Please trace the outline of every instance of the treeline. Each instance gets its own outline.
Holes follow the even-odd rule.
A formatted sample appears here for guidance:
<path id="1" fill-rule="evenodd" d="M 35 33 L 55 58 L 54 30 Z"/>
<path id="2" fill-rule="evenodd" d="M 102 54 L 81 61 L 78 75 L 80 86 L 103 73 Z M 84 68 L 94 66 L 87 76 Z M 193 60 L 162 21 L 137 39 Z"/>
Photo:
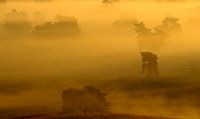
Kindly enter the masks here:
<path id="1" fill-rule="evenodd" d="M 50 21 L 45 21 L 44 19 L 43 23 L 38 23 L 40 24 L 33 25 L 29 19 L 29 17 L 27 13 L 23 11 L 19 11 L 15 9 L 12 9 L 11 12 L 4 14 L 4 19 L 1 25 L 2 26 L 1 29 L 2 30 L 4 35 L 6 35 L 16 33 L 17 35 L 21 34 L 22 35 L 33 33 L 37 35 L 44 36 L 50 36 L 54 35 L 59 36 L 63 36 L 76 35 L 80 33 L 80 27 L 77 19 L 73 17 L 69 17 L 60 15 L 55 16 L 55 18 L 54 19 Z M 39 12 L 36 12 L 35 15 L 36 19 L 40 19 L 38 21 L 45 18 L 44 17 L 43 14 Z"/>

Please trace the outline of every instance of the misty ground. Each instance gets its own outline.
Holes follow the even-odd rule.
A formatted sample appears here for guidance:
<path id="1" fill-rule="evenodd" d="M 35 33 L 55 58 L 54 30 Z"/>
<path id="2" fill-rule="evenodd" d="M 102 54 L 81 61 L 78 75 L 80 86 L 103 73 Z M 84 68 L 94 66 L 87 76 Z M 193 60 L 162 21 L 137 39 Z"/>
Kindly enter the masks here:
<path id="1" fill-rule="evenodd" d="M 153 117 L 160 119 L 165 117 L 182 118 L 194 118 L 198 117 L 199 107 L 200 93 L 199 81 L 189 81 L 184 77 L 168 77 L 166 78 L 161 78 L 156 80 L 140 79 L 110 79 L 92 82 L 88 80 L 83 82 L 79 81 L 82 86 L 89 85 L 93 85 L 99 89 L 107 93 L 107 99 L 111 106 L 111 110 L 117 114 L 122 113 L 126 117 L 132 119 L 154 119 Z M 4 117 L 32 118 L 79 118 L 77 117 L 67 117 L 60 114 L 62 105 L 61 100 L 61 92 L 62 90 L 54 87 L 54 89 L 50 89 L 38 88 L 37 91 L 27 91 L 23 97 L 18 94 L 19 98 L 27 101 L 28 100 L 33 104 L 28 105 L 25 101 L 26 105 L 17 107 L 16 106 L 12 108 L 8 107 L 7 109 L 1 109 L 1 114 Z M 145 117 L 141 116 L 134 117 L 130 115 L 146 115 Z M 27 95 L 33 96 L 34 95 L 38 97 L 27 98 Z M 94 118 L 102 119 L 101 115 Z M 106 117 L 110 117 L 108 114 Z M 40 101 L 41 105 L 38 104 Z M 78 82 L 73 82 L 76 84 Z M 32 105 L 35 103 L 37 105 Z M 82 118 L 87 118 L 83 116 Z M 93 118 L 92 116 L 88 118 Z"/>

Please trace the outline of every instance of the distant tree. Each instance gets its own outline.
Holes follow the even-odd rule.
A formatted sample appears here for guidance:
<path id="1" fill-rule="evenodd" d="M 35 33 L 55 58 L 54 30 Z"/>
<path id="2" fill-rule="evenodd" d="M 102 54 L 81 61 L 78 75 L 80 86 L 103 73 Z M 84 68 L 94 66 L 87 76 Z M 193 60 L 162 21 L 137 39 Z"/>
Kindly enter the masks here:
<path id="1" fill-rule="evenodd" d="M 151 33 L 151 29 L 149 29 L 145 26 L 144 22 L 141 22 L 133 24 L 135 25 L 134 29 L 135 31 L 138 35 L 139 36 L 145 34 L 150 34 Z"/>
<path id="2" fill-rule="evenodd" d="M 181 30 L 181 25 L 178 23 L 176 22 L 179 20 L 173 17 L 166 17 L 162 22 L 162 24 L 155 27 L 154 28 L 153 30 L 146 27 L 144 23 L 144 22 L 135 23 L 134 26 L 134 30 L 137 35 L 137 40 L 140 50 L 141 54 L 143 58 L 142 60 L 143 64 L 142 66 L 143 72 L 146 76 L 146 77 L 150 78 L 158 76 L 158 71 L 157 62 L 158 56 L 152 52 L 159 52 L 160 49 L 162 45 L 163 45 L 166 38 L 173 33 Z"/>
<path id="3" fill-rule="evenodd" d="M 156 28 L 155 26 L 155 30 L 158 32 L 163 32 L 169 34 L 173 33 L 177 33 L 177 32 L 181 31 L 181 26 L 178 22 L 179 19 L 178 19 L 174 17 L 165 17 L 165 18 L 162 22 L 162 24 L 157 26 Z"/>
<path id="4" fill-rule="evenodd" d="M 147 78 L 157 78 L 159 74 L 158 69 L 158 63 L 157 59 L 158 61 L 158 56 L 155 54 L 151 52 L 141 52 L 142 60 L 143 64 L 142 65 L 142 72 L 145 76 Z"/>
<path id="5" fill-rule="evenodd" d="M 47 22 L 41 25 L 37 25 L 34 29 L 34 31 L 37 35 L 52 36 L 54 35 L 58 37 L 59 36 L 66 36 L 75 35 L 79 33 L 80 32 L 80 28 L 76 19 L 72 17 L 67 17 L 59 15 L 58 14 L 55 18 L 55 20 L 51 22 Z"/>
<path id="6" fill-rule="evenodd" d="M 167 36 L 167 34 L 163 32 L 154 31 L 150 29 L 145 26 L 144 22 L 138 22 L 140 23 L 136 23 L 135 22 L 134 27 L 135 25 L 134 30 L 137 35 L 137 40 L 140 50 L 145 51 L 151 51 L 158 52 L 164 41 L 164 40 Z"/>
<path id="7" fill-rule="evenodd" d="M 111 1 L 109 0 L 104 0 L 101 2 L 106 3 L 111 3 Z"/>
<path id="8" fill-rule="evenodd" d="M 102 3 L 109 4 L 116 3 L 120 1 L 118 0 L 103 0 Z"/>
<path id="9" fill-rule="evenodd" d="M 150 51 L 158 52 L 163 44 L 166 38 L 175 33 L 177 33 L 181 31 L 181 26 L 178 22 L 179 19 L 172 17 L 167 17 L 161 22 L 163 23 L 157 26 L 153 28 L 155 29 L 150 29 L 145 26 L 144 22 L 135 23 L 134 26 L 134 30 L 137 35 L 137 38 L 139 46 L 141 50 Z"/>
<path id="10" fill-rule="evenodd" d="M 134 30 L 137 35 L 137 40 L 140 50 L 142 58 L 142 72 L 145 76 L 145 77 L 149 79 L 156 78 L 157 78 L 159 74 L 158 69 L 158 61 L 157 63 L 158 56 L 154 53 L 152 52 L 158 52 L 164 41 L 167 35 L 163 32 L 159 31 L 154 31 L 146 27 L 144 23 L 142 22 L 138 23 L 136 23 L 135 26 Z"/>
<path id="11" fill-rule="evenodd" d="M 11 9 L 13 10 L 9 13 L 4 15 L 5 20 L 4 21 L 4 30 L 8 31 L 21 32 L 26 32 L 31 30 L 31 24 L 28 19 L 28 16 L 26 12 L 19 12 L 15 9 Z"/>

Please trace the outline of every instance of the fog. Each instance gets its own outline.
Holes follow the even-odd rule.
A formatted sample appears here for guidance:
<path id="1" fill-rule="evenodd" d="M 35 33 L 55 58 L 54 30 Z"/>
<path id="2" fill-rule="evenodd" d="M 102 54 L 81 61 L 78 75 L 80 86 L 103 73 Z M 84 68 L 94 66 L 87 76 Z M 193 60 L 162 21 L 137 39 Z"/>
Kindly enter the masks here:
<path id="1" fill-rule="evenodd" d="M 108 100 L 111 104 L 112 112 L 142 115 L 150 115 L 159 116 L 189 118 L 198 119 L 199 111 L 199 102 L 195 103 L 193 97 L 199 99 L 198 93 L 192 93 L 188 92 L 185 97 L 179 97 L 161 96 L 166 93 L 163 88 L 165 86 L 171 90 L 178 89 L 174 94 L 183 93 L 178 87 L 194 92 L 199 90 L 198 84 L 200 83 L 200 59 L 199 55 L 200 49 L 199 33 L 200 19 L 199 15 L 200 5 L 199 1 L 172 2 L 140 1 L 122 0 L 118 3 L 111 5 L 103 5 L 100 0 L 56 0 L 49 2 L 21 1 L 9 1 L 6 3 L 0 3 L 0 57 L 0 106 L 1 114 L 15 115 L 15 113 L 25 113 L 52 112 L 61 111 L 62 107 L 61 95 L 63 90 L 70 88 L 79 88 L 88 85 L 93 85 L 108 93 Z M 161 24 L 165 17 L 175 17 L 179 19 L 178 23 L 181 24 L 181 32 L 172 34 L 166 38 L 157 53 L 159 60 L 159 79 L 151 81 L 143 79 L 141 68 L 142 63 L 140 54 L 141 50 L 138 44 L 137 35 L 134 31 L 134 24 L 123 27 L 116 27 L 114 23 L 120 19 L 120 15 L 136 21 L 144 22 L 147 28 L 153 29 L 156 26 Z M 20 12 L 26 12 L 32 28 L 49 21 L 53 21 L 56 15 L 61 15 L 75 18 L 80 28 L 80 34 L 73 36 L 62 36 L 60 34 L 53 36 L 49 32 L 48 36 L 38 36 L 31 31 L 26 34 L 13 33 L 3 30 L 3 25 L 5 21 L 5 14 L 9 14 L 13 8 Z"/>

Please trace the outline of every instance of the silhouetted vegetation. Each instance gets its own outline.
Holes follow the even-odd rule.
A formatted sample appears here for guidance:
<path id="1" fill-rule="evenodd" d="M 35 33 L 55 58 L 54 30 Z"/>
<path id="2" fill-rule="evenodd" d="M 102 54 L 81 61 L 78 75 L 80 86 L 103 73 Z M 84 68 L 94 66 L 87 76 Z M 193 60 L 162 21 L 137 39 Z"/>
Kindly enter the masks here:
<path id="1" fill-rule="evenodd" d="M 150 52 L 141 52 L 142 60 L 143 64 L 142 65 L 142 73 L 144 74 L 146 78 L 151 78 L 149 79 L 156 78 L 157 78 L 159 73 L 158 72 L 158 64 L 157 59 L 158 59 L 157 55 Z"/>
<path id="2" fill-rule="evenodd" d="M 65 91 L 63 91 L 63 97 L 62 95 L 63 103 L 63 112 L 68 115 L 80 115 L 84 114 L 85 115 L 104 114 L 109 113 L 109 104 L 106 100 L 106 94 L 101 92 L 101 91 L 93 87 L 86 87 L 83 89 L 69 89 Z"/>
<path id="3" fill-rule="evenodd" d="M 119 0 L 103 0 L 102 3 L 105 4 L 111 4 L 119 2 Z"/>
<path id="4" fill-rule="evenodd" d="M 181 25 L 177 22 L 178 20 L 177 18 L 171 17 L 166 17 L 162 22 L 162 24 L 155 27 L 153 28 L 155 29 L 150 29 L 145 26 L 144 22 L 135 23 L 134 26 L 135 33 L 137 34 L 137 39 L 140 50 L 145 51 L 149 51 L 158 52 L 163 44 L 166 38 L 170 36 L 173 33 L 179 33 L 177 32 L 181 31 Z"/>
<path id="5" fill-rule="evenodd" d="M 155 26 L 155 31 L 158 32 L 163 32 L 169 34 L 173 33 L 177 33 L 181 31 L 181 26 L 178 22 L 179 19 L 174 17 L 166 17 L 162 22 L 162 24 L 157 26 L 156 28 Z"/>
<path id="6" fill-rule="evenodd" d="M 154 28 L 153 30 L 146 27 L 144 23 L 145 22 L 136 23 L 134 24 L 135 26 L 134 30 L 137 35 L 137 39 L 140 50 L 141 52 L 142 50 L 141 54 L 143 58 L 142 63 L 143 61 L 143 67 L 142 65 L 143 72 L 146 76 L 147 78 L 151 78 L 159 76 L 158 75 L 157 59 L 158 59 L 157 55 L 156 55 L 151 52 L 159 52 L 159 51 L 165 40 L 165 39 L 173 33 L 176 33 L 180 31 L 181 29 L 181 25 L 176 22 L 179 20 L 173 17 L 166 17 L 162 22 L 162 24 L 155 27 Z M 146 51 L 148 52 L 143 52 Z"/>
<path id="7" fill-rule="evenodd" d="M 165 39 L 166 39 L 167 35 L 165 32 L 156 30 L 157 31 L 154 31 L 150 29 L 145 26 L 144 22 L 139 22 L 141 23 L 134 23 L 135 27 L 134 29 L 137 34 L 137 39 L 139 47 L 141 51 L 152 51 L 156 52 L 159 51 L 160 47 L 162 46 Z"/>
<path id="8" fill-rule="evenodd" d="M 67 17 L 58 15 L 58 16 L 55 17 L 55 21 L 51 22 L 47 22 L 41 25 L 39 25 L 34 28 L 34 32 L 38 35 L 49 36 L 54 36 L 54 35 L 58 37 L 59 36 L 71 36 L 76 35 L 80 33 L 80 28 L 76 19 L 72 17 Z"/>
<path id="9" fill-rule="evenodd" d="M 5 31 L 10 33 L 11 32 L 23 33 L 31 31 L 31 23 L 29 22 L 27 13 L 22 11 L 19 12 L 15 9 L 11 9 L 13 10 L 9 13 L 4 15 L 5 18 L 3 26 Z"/>

